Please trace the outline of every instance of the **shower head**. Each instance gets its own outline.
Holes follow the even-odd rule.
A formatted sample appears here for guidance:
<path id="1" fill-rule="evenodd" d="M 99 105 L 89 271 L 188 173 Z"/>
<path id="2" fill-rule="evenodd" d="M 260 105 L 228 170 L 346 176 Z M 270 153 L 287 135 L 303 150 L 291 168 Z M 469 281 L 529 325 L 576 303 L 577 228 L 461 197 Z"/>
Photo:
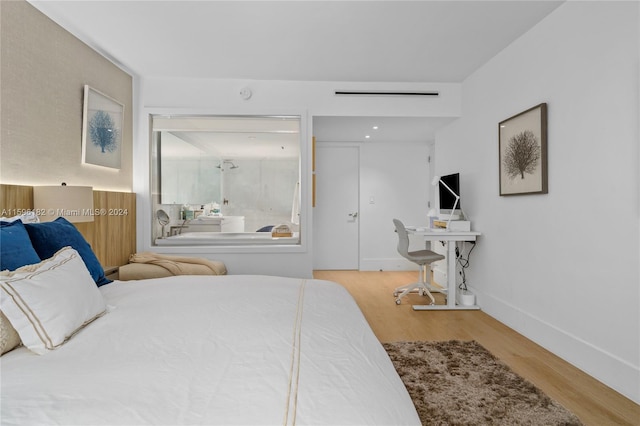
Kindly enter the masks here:
<path id="1" fill-rule="evenodd" d="M 214 167 L 221 169 L 219 170 L 224 171 L 225 171 L 225 165 L 229 165 L 231 166 L 227 169 L 236 169 L 240 167 L 236 165 L 235 165 L 232 160 L 223 160 L 222 163 L 221 163 Z"/>

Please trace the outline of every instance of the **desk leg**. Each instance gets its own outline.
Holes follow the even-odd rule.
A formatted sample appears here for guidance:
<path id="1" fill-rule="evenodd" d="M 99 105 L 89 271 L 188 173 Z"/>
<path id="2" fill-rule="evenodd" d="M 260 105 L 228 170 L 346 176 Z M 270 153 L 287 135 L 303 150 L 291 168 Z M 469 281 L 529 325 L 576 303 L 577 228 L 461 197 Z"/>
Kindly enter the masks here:
<path id="1" fill-rule="evenodd" d="M 447 241 L 447 305 L 413 305 L 413 310 L 477 310 L 480 308 L 476 305 L 468 306 L 456 305 L 456 292 L 457 288 L 456 283 L 456 266 L 457 260 L 455 256 L 456 241 Z"/>

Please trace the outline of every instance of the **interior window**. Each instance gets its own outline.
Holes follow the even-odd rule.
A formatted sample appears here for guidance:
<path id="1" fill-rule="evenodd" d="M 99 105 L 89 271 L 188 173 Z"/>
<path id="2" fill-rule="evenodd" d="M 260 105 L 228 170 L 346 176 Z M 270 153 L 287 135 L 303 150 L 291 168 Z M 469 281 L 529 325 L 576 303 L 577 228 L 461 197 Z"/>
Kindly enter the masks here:
<path id="1" fill-rule="evenodd" d="M 299 244 L 300 156 L 300 116 L 161 116 L 152 116 L 152 160 L 153 240 L 155 245 L 230 245 Z"/>

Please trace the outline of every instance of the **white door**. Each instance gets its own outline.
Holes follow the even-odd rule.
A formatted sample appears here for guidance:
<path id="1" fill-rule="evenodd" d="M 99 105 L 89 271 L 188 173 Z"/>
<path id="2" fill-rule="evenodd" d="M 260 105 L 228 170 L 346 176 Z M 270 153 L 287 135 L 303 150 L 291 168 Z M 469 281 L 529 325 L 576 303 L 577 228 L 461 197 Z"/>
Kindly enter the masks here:
<path id="1" fill-rule="evenodd" d="M 328 145 L 317 143 L 315 152 L 316 170 L 316 205 L 313 211 L 313 259 L 314 269 L 325 270 L 329 269 L 340 270 L 357 270 L 359 266 L 359 220 L 358 216 L 359 200 L 359 147 Z"/>

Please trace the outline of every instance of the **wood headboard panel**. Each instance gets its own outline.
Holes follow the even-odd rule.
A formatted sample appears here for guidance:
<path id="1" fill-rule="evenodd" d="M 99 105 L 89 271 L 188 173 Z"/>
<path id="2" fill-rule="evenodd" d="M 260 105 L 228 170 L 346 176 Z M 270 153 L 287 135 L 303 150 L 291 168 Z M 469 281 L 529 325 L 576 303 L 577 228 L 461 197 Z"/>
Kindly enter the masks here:
<path id="1" fill-rule="evenodd" d="M 135 193 L 100 191 L 93 191 L 94 209 L 103 209 L 107 214 L 94 216 L 94 222 L 88 222 L 74 224 L 89 243 L 103 266 L 120 266 L 128 263 L 129 255 L 136 252 L 136 197 Z M 0 184 L 0 216 L 13 216 L 25 210 L 33 209 L 33 187 L 27 186 Z"/>

